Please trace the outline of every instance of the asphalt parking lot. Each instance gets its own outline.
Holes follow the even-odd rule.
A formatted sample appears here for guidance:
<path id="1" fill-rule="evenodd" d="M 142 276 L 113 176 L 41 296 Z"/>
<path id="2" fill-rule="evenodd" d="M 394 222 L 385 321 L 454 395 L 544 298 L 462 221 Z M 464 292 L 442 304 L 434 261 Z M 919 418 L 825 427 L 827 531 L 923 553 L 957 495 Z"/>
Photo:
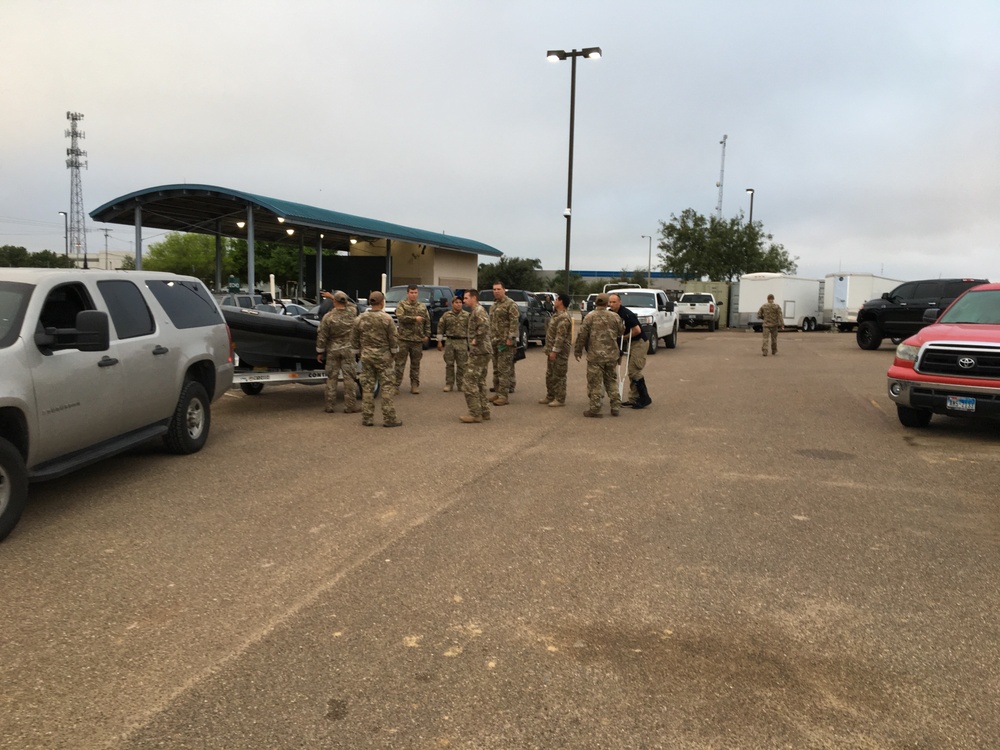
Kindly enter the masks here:
<path id="1" fill-rule="evenodd" d="M 925 431 L 903 429 L 884 390 L 893 348 L 862 352 L 849 334 L 782 333 L 779 357 L 762 358 L 757 334 L 684 331 L 678 348 L 649 357 L 646 374 L 653 406 L 615 418 L 585 419 L 584 365 L 571 360 L 569 405 L 557 410 L 534 403 L 544 392 L 544 357 L 537 346 L 517 365 L 517 392 L 486 424 L 462 425 L 463 395 L 444 392 L 440 353 L 424 354 L 422 394 L 397 396 L 402 429 L 362 428 L 359 415 L 324 414 L 321 387 L 273 386 L 254 398 L 234 389 L 216 403 L 208 446 L 193 457 L 174 457 L 150 446 L 51 483 L 34 485 L 25 517 L 0 549 L 4 578 L 0 602 L 0 748 L 255 748 L 993 748 L 1000 734 L 999 462 L 1000 426 L 936 418 Z"/>

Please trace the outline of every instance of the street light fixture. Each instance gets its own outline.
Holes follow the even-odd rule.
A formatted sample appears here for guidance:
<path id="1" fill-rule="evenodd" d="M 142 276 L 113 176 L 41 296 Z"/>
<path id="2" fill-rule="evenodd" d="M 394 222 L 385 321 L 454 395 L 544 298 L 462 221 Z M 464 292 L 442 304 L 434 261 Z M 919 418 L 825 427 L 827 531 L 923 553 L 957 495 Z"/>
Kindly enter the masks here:
<path id="1" fill-rule="evenodd" d="M 753 224 L 753 205 L 755 189 L 751 188 L 747 188 L 746 191 L 750 196 L 749 221 L 750 226 L 754 225 Z"/>
<path id="2" fill-rule="evenodd" d="M 565 275 L 566 293 L 570 292 L 570 261 L 573 165 L 574 143 L 575 103 L 576 63 L 577 58 L 600 59 L 602 55 L 601 47 L 588 47 L 580 50 L 574 49 L 570 51 L 558 50 L 548 50 L 547 59 L 553 62 L 565 61 L 568 57 L 572 62 L 571 73 L 571 89 L 570 112 L 568 175 L 567 201 L 564 213 L 566 220 Z"/>
<path id="3" fill-rule="evenodd" d="M 652 289 L 651 278 L 651 251 L 652 237 L 648 235 L 643 235 L 640 237 L 649 239 L 649 252 L 648 256 L 647 279 L 647 287 Z"/>
<path id="4" fill-rule="evenodd" d="M 65 248 L 64 253 L 66 258 L 68 259 L 68 213 L 64 211 L 57 212 L 64 217 L 64 242 Z"/>

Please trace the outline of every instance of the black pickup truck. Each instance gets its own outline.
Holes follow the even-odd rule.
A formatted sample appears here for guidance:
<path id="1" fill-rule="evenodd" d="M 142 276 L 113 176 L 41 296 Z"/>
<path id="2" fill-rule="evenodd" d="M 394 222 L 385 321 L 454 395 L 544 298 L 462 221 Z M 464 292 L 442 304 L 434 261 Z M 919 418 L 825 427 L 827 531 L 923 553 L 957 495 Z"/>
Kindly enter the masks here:
<path id="1" fill-rule="evenodd" d="M 544 344 L 547 322 L 552 317 L 552 313 L 546 309 L 538 298 L 528 291 L 516 289 L 507 289 L 506 293 L 518 306 L 520 314 L 520 326 L 518 342 L 518 348 L 525 348 L 530 340 L 536 340 Z M 487 311 L 494 301 L 494 295 L 492 289 L 480 291 L 479 301 Z"/>

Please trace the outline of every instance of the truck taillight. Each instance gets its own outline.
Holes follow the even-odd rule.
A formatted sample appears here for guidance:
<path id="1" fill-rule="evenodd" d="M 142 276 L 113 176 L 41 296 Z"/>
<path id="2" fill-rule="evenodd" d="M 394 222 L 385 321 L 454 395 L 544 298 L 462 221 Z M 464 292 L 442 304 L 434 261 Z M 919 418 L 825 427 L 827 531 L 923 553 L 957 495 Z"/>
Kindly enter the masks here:
<path id="1" fill-rule="evenodd" d="M 710 304 L 709 307 L 709 311 L 710 313 L 714 313 L 715 308 L 714 304 Z"/>

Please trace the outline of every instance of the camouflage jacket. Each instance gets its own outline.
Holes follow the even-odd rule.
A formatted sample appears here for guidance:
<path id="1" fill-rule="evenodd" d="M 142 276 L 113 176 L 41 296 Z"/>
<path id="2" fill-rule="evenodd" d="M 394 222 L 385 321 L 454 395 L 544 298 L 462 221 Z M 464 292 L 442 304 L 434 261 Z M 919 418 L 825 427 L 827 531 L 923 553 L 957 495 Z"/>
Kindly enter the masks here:
<path id="1" fill-rule="evenodd" d="M 520 312 L 515 302 L 508 296 L 502 302 L 494 301 L 489 312 L 489 316 L 492 339 L 498 344 L 503 343 L 508 339 L 516 342 L 518 337 Z"/>
<path id="2" fill-rule="evenodd" d="M 765 303 L 759 310 L 757 314 L 758 319 L 762 319 L 764 327 L 781 327 L 783 324 L 783 313 L 781 307 L 775 303 Z"/>
<path id="3" fill-rule="evenodd" d="M 407 299 L 397 303 L 395 314 L 399 329 L 399 339 L 405 341 L 420 341 L 430 337 L 431 331 L 430 317 L 426 306 L 418 301 L 411 302 Z M 418 322 L 418 317 L 423 319 Z"/>
<path id="4" fill-rule="evenodd" d="M 452 309 L 443 314 L 438 323 L 437 332 L 438 341 L 442 341 L 447 338 L 460 337 L 463 339 L 467 339 L 469 315 L 464 309 L 456 312 Z"/>
<path id="5" fill-rule="evenodd" d="M 316 348 L 317 352 L 331 354 L 336 350 L 352 349 L 352 333 L 356 314 L 352 314 L 351 309 L 338 309 L 334 308 L 323 317 L 317 333 Z"/>
<path id="6" fill-rule="evenodd" d="M 469 314 L 467 336 L 470 355 L 481 355 L 486 356 L 492 353 L 492 349 L 490 329 L 490 319 L 486 311 L 481 305 L 477 304 Z"/>
<path id="7" fill-rule="evenodd" d="M 564 310 L 553 315 L 546 324 L 545 341 L 545 353 L 555 352 L 559 357 L 568 358 L 571 352 L 572 336 L 572 320 L 568 312 Z"/>
<path id="8" fill-rule="evenodd" d="M 356 317 L 352 333 L 352 344 L 354 349 L 359 351 L 362 361 L 383 361 L 391 354 L 395 354 L 398 350 L 398 336 L 396 328 L 391 316 L 382 310 L 368 310 Z"/>
<path id="9" fill-rule="evenodd" d="M 574 354 L 579 358 L 586 348 L 588 362 L 605 363 L 617 361 L 620 355 L 619 341 L 624 332 L 624 324 L 620 316 L 602 307 L 596 307 L 593 312 L 589 313 L 584 319 L 577 337 Z"/>

